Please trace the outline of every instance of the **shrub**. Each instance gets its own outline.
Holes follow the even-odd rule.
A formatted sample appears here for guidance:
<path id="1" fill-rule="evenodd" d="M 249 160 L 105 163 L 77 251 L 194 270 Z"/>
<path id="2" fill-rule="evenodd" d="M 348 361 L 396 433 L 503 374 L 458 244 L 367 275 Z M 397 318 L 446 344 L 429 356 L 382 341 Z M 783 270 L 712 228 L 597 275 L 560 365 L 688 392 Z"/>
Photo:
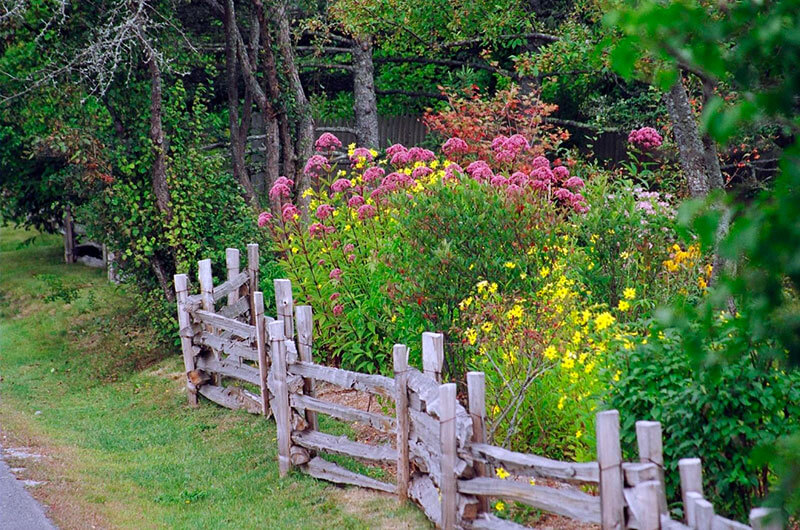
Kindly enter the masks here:
<path id="1" fill-rule="evenodd" d="M 773 477 L 768 465 L 752 458 L 754 449 L 774 442 L 782 435 L 800 432 L 800 373 L 779 370 L 773 361 L 758 352 L 765 345 L 749 344 L 750 354 L 721 367 L 698 366 L 692 363 L 682 336 L 674 328 L 655 333 L 627 355 L 620 358 L 628 368 L 610 392 L 609 405 L 620 410 L 622 421 L 622 437 L 628 458 L 635 459 L 635 420 L 645 419 L 661 421 L 664 432 L 664 457 L 667 468 L 667 493 L 670 500 L 677 501 L 680 496 L 677 463 L 680 458 L 699 457 L 703 463 L 704 491 L 719 513 L 739 519 L 745 518 L 755 500 L 764 496 Z M 735 343 L 748 344 L 748 337 L 737 332 L 735 320 L 723 312 L 709 324 L 715 338 L 706 344 L 709 360 Z"/>

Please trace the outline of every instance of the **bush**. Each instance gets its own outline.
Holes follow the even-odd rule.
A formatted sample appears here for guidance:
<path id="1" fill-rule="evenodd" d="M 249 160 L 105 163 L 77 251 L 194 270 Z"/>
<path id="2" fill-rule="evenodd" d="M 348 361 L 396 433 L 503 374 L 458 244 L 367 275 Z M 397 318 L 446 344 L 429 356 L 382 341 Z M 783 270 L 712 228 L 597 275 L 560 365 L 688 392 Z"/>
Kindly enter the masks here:
<path id="1" fill-rule="evenodd" d="M 669 500 L 678 501 L 680 496 L 677 466 L 679 458 L 700 457 L 703 463 L 704 491 L 719 513 L 738 519 L 745 519 L 754 502 L 763 497 L 774 478 L 768 465 L 752 458 L 754 449 L 774 443 L 780 436 L 800 432 L 800 374 L 777 369 L 775 362 L 759 353 L 762 345 L 750 344 L 750 354 L 721 367 L 698 366 L 692 363 L 681 335 L 672 328 L 650 337 L 621 360 L 628 368 L 611 390 L 609 405 L 620 410 L 622 421 L 622 437 L 628 459 L 635 459 L 635 420 L 661 421 L 664 433 L 664 457 L 667 468 L 667 492 Z M 735 343 L 747 343 L 749 338 L 736 332 L 735 320 L 723 312 L 711 324 L 715 338 L 707 343 L 709 359 Z"/>

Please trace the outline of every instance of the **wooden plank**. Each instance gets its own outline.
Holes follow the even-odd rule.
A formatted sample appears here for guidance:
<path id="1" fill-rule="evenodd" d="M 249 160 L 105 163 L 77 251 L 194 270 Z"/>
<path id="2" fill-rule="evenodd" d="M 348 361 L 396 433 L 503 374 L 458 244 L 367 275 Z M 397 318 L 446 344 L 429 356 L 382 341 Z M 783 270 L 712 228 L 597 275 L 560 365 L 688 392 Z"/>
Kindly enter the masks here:
<path id="1" fill-rule="evenodd" d="M 433 416 L 439 417 L 439 407 L 438 384 L 431 378 L 426 376 L 417 370 L 410 367 L 408 383 L 410 392 L 409 397 L 410 409 L 414 410 L 412 403 L 416 399 L 420 405 L 419 409 Z M 458 447 L 464 447 L 472 437 L 472 421 L 468 412 L 459 404 L 456 405 L 456 430 Z"/>
<path id="2" fill-rule="evenodd" d="M 238 298 L 238 291 L 241 286 L 248 282 L 249 278 L 248 272 L 244 271 L 231 278 L 219 285 L 213 288 L 212 296 L 215 303 L 226 297 L 230 300 L 230 296 L 234 295 Z"/>
<path id="3" fill-rule="evenodd" d="M 668 510 L 665 489 L 665 483 L 663 469 L 664 465 L 663 454 L 662 428 L 660 422 L 652 421 L 637 421 L 635 425 L 638 449 L 640 462 L 653 464 L 657 467 L 658 475 L 656 479 L 661 483 L 659 497 L 659 508 L 662 514 L 668 514 Z"/>
<path id="4" fill-rule="evenodd" d="M 407 384 L 408 372 L 408 349 L 405 345 L 395 344 L 393 348 L 393 367 L 395 383 L 395 415 L 397 424 L 396 451 L 397 457 L 396 461 L 397 469 L 397 490 L 398 498 L 402 502 L 408 499 L 408 492 L 410 476 L 409 439 L 410 423 L 408 405 L 408 388 Z"/>
<path id="5" fill-rule="evenodd" d="M 260 266 L 259 255 L 259 248 L 258 244 L 252 243 L 247 245 L 247 271 L 248 275 L 247 290 L 247 296 L 250 302 L 251 314 L 251 324 L 255 325 L 255 310 L 254 293 L 260 290 L 259 277 L 259 270 Z"/>
<path id="6" fill-rule="evenodd" d="M 270 406 L 269 402 L 270 400 L 269 391 L 267 387 L 267 381 L 269 370 L 269 362 L 267 354 L 266 322 L 264 318 L 264 310 L 263 293 L 257 290 L 254 294 L 254 302 L 256 313 L 256 347 L 258 358 L 258 385 L 260 389 L 260 395 L 262 407 L 262 414 L 267 417 Z"/>
<path id="7" fill-rule="evenodd" d="M 226 248 L 226 259 L 227 281 L 230 281 L 240 274 L 240 253 L 238 248 Z M 233 289 L 227 296 L 227 306 L 231 306 L 236 303 L 239 298 L 238 289 Z"/>
<path id="8" fill-rule="evenodd" d="M 437 383 L 441 383 L 442 368 L 444 361 L 444 338 L 442 333 L 423 332 L 422 337 L 422 345 L 423 371 L 425 375 L 433 379 Z"/>
<path id="9" fill-rule="evenodd" d="M 780 514 L 777 510 L 763 507 L 758 507 L 752 509 L 749 515 L 749 521 L 753 530 L 782 530 L 783 526 Z"/>
<path id="10" fill-rule="evenodd" d="M 413 368 L 409 368 L 408 386 L 411 391 L 416 394 L 420 402 L 421 410 L 428 410 L 428 406 L 438 400 L 438 384 L 433 378 L 426 376 L 421 372 Z"/>
<path id="11" fill-rule="evenodd" d="M 260 376 L 257 368 L 244 364 L 242 364 L 237 361 L 230 361 L 225 359 L 219 360 L 213 357 L 201 355 L 196 358 L 196 367 L 210 374 L 219 374 L 223 376 L 233 378 L 256 385 L 259 385 Z"/>
<path id="12" fill-rule="evenodd" d="M 191 332 L 192 328 L 191 323 L 191 318 L 186 306 L 188 295 L 188 276 L 184 274 L 175 274 L 174 281 L 176 294 L 178 319 L 179 325 L 181 346 L 186 373 L 187 374 L 195 369 L 194 351 Z M 189 404 L 196 407 L 198 403 L 197 391 L 187 377 L 187 389 Z"/>
<path id="13" fill-rule="evenodd" d="M 397 461 L 397 452 L 389 445 L 382 445 L 374 446 L 353 441 L 345 436 L 335 436 L 311 430 L 292 433 L 292 440 L 299 445 L 314 451 L 323 451 L 334 454 L 349 456 L 362 461 L 384 463 L 393 463 Z"/>
<path id="14" fill-rule="evenodd" d="M 457 516 L 458 492 L 456 484 L 455 465 L 457 444 L 456 435 L 456 383 L 448 383 L 440 386 L 439 411 L 440 432 L 441 476 L 440 484 L 441 500 L 441 527 L 445 530 L 453 530 L 458 523 Z"/>
<path id="15" fill-rule="evenodd" d="M 661 514 L 661 526 L 662 530 L 691 530 L 689 527 L 678 521 L 673 520 L 667 515 Z"/>
<path id="16" fill-rule="evenodd" d="M 261 405 L 258 399 L 248 392 L 236 387 L 224 387 L 213 385 L 204 385 L 199 388 L 198 392 L 208 399 L 224 407 L 235 410 L 242 409 L 255 414 L 260 414 L 261 410 Z"/>
<path id="17" fill-rule="evenodd" d="M 258 361 L 258 353 L 256 349 L 243 342 L 224 339 L 218 335 L 206 331 L 202 331 L 193 337 L 193 343 L 199 345 L 207 346 L 224 354 L 252 361 Z"/>
<path id="18" fill-rule="evenodd" d="M 601 522 L 600 498 L 589 495 L 573 487 L 559 489 L 542 486 L 532 486 L 525 483 L 495 478 L 480 477 L 467 480 L 458 480 L 458 492 L 468 494 L 502 498 L 517 501 L 545 511 L 573 518 L 584 522 L 597 523 Z"/>
<path id="19" fill-rule="evenodd" d="M 539 456 L 515 452 L 495 446 L 484 444 L 471 443 L 465 449 L 470 452 L 475 460 L 487 463 L 495 467 L 502 467 L 515 475 L 547 478 L 586 483 L 599 483 L 599 468 L 597 462 L 578 463 L 558 461 Z"/>
<path id="20" fill-rule="evenodd" d="M 386 433 L 393 433 L 396 425 L 395 420 L 390 417 L 375 413 L 369 412 L 343 405 L 332 403 L 307 396 L 293 394 L 290 398 L 291 407 L 301 410 L 310 410 L 328 415 L 340 420 L 358 422 L 371 426 Z"/>
<path id="21" fill-rule="evenodd" d="M 712 530 L 752 530 L 750 526 L 742 523 L 725 518 L 719 515 L 715 515 L 712 521 Z"/>
<path id="22" fill-rule="evenodd" d="M 441 523 L 441 506 L 439 492 L 431 479 L 428 475 L 416 473 L 411 479 L 408 493 L 410 498 L 420 506 L 428 519 L 438 528 Z"/>
<path id="23" fill-rule="evenodd" d="M 291 281 L 287 279 L 274 279 L 274 285 L 277 319 L 283 321 L 284 325 L 284 332 L 287 339 L 291 340 L 294 338 L 293 307 L 293 298 Z"/>
<path id="24" fill-rule="evenodd" d="M 517 530 L 528 529 L 529 527 L 516 523 L 510 520 L 500 518 L 488 513 L 484 513 L 470 523 L 472 524 L 468 527 L 474 530 Z"/>
<path id="25" fill-rule="evenodd" d="M 686 502 L 684 505 L 684 509 L 687 525 L 695 529 L 697 528 L 696 517 L 696 510 L 697 502 L 703 499 L 702 495 L 695 491 L 689 491 L 686 495 Z"/>
<path id="26" fill-rule="evenodd" d="M 621 464 L 621 451 L 619 433 L 619 413 L 615 410 L 599 412 L 596 416 L 596 431 L 598 463 L 600 472 L 599 478 L 602 516 L 601 525 L 603 530 L 622 530 L 625 524 L 624 513 L 623 480 Z"/>
<path id="27" fill-rule="evenodd" d="M 255 326 L 224 317 L 220 315 L 203 310 L 195 310 L 192 314 L 196 320 L 214 328 L 218 328 L 222 330 L 230 332 L 234 336 L 247 340 L 255 340 Z"/>
<path id="28" fill-rule="evenodd" d="M 247 312 L 250 308 L 249 302 L 247 298 L 243 297 L 234 302 L 233 304 L 222 307 L 217 313 L 227 318 L 236 319 Z"/>
<path id="29" fill-rule="evenodd" d="M 75 262 L 75 242 L 73 220 L 71 212 L 71 208 L 68 204 L 65 208 L 64 219 L 64 237 L 65 259 L 65 263 L 70 264 Z"/>
<path id="30" fill-rule="evenodd" d="M 302 361 L 288 365 L 288 372 L 306 378 L 312 378 L 318 381 L 324 381 L 345 389 L 352 389 L 381 395 L 393 399 L 395 391 L 394 379 L 379 375 L 364 374 Z"/>
<path id="31" fill-rule="evenodd" d="M 625 483 L 628 486 L 633 487 L 643 482 L 653 480 L 658 480 L 659 476 L 658 472 L 658 468 L 655 464 L 645 463 L 630 463 L 624 462 L 622 466 Z"/>
<path id="32" fill-rule="evenodd" d="M 395 493 L 395 486 L 345 469 L 333 463 L 324 460 L 319 457 L 315 457 L 308 462 L 304 467 L 305 471 L 311 476 L 331 482 L 342 484 L 347 484 L 391 493 Z"/>
<path id="33" fill-rule="evenodd" d="M 640 530 L 660 530 L 660 525 L 661 511 L 659 506 L 660 484 L 657 480 L 652 480 L 639 483 L 634 489 L 635 504 L 631 505 L 637 522 L 637 528 Z"/>
<path id="34" fill-rule="evenodd" d="M 268 331 L 271 343 L 270 351 L 272 355 L 271 373 L 274 383 L 274 396 L 271 402 L 274 417 L 276 421 L 278 449 L 279 471 L 281 476 L 285 476 L 291 468 L 290 452 L 291 448 L 291 426 L 290 421 L 291 413 L 289 405 L 289 393 L 287 385 L 286 358 L 286 350 L 284 332 L 284 325 L 282 321 L 269 322 Z"/>
<path id="35" fill-rule="evenodd" d="M 678 465 L 679 469 L 682 500 L 684 508 L 685 521 L 687 525 L 692 526 L 692 521 L 689 517 L 690 507 L 688 493 L 695 492 L 702 496 L 703 491 L 702 484 L 702 466 L 700 458 L 685 458 L 679 460 Z"/>
<path id="36" fill-rule="evenodd" d="M 313 314 L 311 305 L 296 306 L 297 345 L 299 361 L 309 363 L 313 363 Z M 308 396 L 315 397 L 315 383 L 313 378 L 304 378 L 304 384 L 303 393 Z M 306 411 L 306 420 L 312 430 L 319 430 L 317 414 L 312 411 Z"/>
<path id="37" fill-rule="evenodd" d="M 697 530 L 712 530 L 714 515 L 714 509 L 712 504 L 708 500 L 702 499 L 695 502 L 695 521 Z M 774 530 L 781 530 L 778 528 Z"/>

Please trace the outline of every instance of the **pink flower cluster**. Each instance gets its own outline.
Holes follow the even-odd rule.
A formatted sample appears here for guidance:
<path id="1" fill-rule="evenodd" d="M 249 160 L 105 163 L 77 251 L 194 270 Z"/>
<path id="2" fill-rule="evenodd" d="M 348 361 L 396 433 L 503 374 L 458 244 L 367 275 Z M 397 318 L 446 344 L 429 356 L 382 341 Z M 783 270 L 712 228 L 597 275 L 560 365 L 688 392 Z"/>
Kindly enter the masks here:
<path id="1" fill-rule="evenodd" d="M 326 132 L 321 135 L 315 142 L 315 147 L 316 151 L 321 152 L 331 152 L 342 147 L 342 143 L 335 135 Z"/>
<path id="2" fill-rule="evenodd" d="M 416 162 L 429 162 L 435 159 L 436 155 L 430 150 L 418 147 L 413 147 L 409 149 L 400 144 L 394 144 L 386 150 L 387 157 L 391 157 L 389 162 L 396 167 L 401 167 Z"/>
<path id="3" fill-rule="evenodd" d="M 354 167 L 358 162 L 371 162 L 375 159 L 370 151 L 371 150 L 362 147 L 356 148 L 350 158 L 351 163 Z"/>
<path id="4" fill-rule="evenodd" d="M 330 171 L 330 165 L 328 159 L 322 155 L 313 155 L 309 159 L 304 167 L 304 173 L 310 177 L 318 177 L 327 172 Z"/>
<path id="5" fill-rule="evenodd" d="M 662 145 L 663 139 L 661 135 L 652 127 L 643 127 L 639 129 L 631 131 L 628 137 L 628 142 L 642 149 L 652 149 L 660 147 Z"/>
<path id="6" fill-rule="evenodd" d="M 442 151 L 446 156 L 450 156 L 462 154 L 466 154 L 469 149 L 468 144 L 463 140 L 457 137 L 449 138 L 442 146 Z"/>
<path id="7" fill-rule="evenodd" d="M 271 213 L 264 211 L 259 214 L 258 219 L 258 225 L 261 229 L 262 228 L 268 224 L 272 219 L 273 217 Z"/>
<path id="8" fill-rule="evenodd" d="M 513 162 L 519 154 L 530 149 L 530 145 L 527 139 L 523 136 L 519 134 L 515 134 L 510 137 L 500 135 L 492 140 L 491 147 L 494 153 L 494 157 L 497 162 Z"/>
<path id="9" fill-rule="evenodd" d="M 271 200 L 280 202 L 284 198 L 290 198 L 292 189 L 294 185 L 294 181 L 284 176 L 280 176 L 275 182 L 269 192 L 269 197 Z"/>

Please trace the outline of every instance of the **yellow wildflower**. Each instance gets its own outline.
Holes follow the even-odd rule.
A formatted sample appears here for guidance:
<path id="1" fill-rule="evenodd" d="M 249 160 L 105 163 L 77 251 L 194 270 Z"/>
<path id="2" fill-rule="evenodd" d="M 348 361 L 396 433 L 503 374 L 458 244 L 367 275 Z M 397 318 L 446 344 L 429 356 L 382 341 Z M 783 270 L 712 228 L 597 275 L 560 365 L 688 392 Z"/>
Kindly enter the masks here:
<path id="1" fill-rule="evenodd" d="M 597 316 L 594 321 L 596 329 L 599 331 L 601 331 L 607 328 L 615 322 L 615 318 L 608 312 L 606 311 Z"/>
<path id="2" fill-rule="evenodd" d="M 504 511 L 505 507 L 504 503 L 501 501 L 497 501 L 495 504 L 495 509 L 498 511 Z"/>
<path id="3" fill-rule="evenodd" d="M 542 267 L 539 272 L 540 276 L 543 278 L 547 277 L 549 275 L 550 271 L 551 270 L 547 267 Z"/>
<path id="4" fill-rule="evenodd" d="M 525 280 L 527 277 L 527 273 L 523 273 L 525 272 L 521 273 L 520 274 L 519 276 L 521 280 Z"/>
<path id="5" fill-rule="evenodd" d="M 575 438 L 578 439 L 580 439 L 581 438 L 583 434 L 581 430 L 577 430 L 575 434 Z"/>
<path id="6" fill-rule="evenodd" d="M 489 293 L 493 293 L 497 292 L 498 286 L 498 284 L 494 282 L 492 282 L 489 287 L 488 290 Z"/>
<path id="7" fill-rule="evenodd" d="M 557 357 L 558 353 L 555 347 L 551 345 L 544 350 L 543 355 L 546 359 L 553 360 Z"/>
<path id="8" fill-rule="evenodd" d="M 536 484 L 536 482 L 534 478 L 531 478 L 529 479 L 529 483 L 531 486 L 535 486 Z"/>
<path id="9" fill-rule="evenodd" d="M 489 333 L 493 328 L 493 323 L 489 322 L 485 322 L 487 323 L 482 324 L 481 328 L 485 333 Z"/>
<path id="10" fill-rule="evenodd" d="M 630 305 L 627 301 L 623 300 L 619 300 L 617 308 L 621 311 L 626 311 L 630 309 Z"/>
<path id="11" fill-rule="evenodd" d="M 699 276 L 697 280 L 698 286 L 701 290 L 706 290 L 708 286 L 708 284 L 704 276 Z"/>
<path id="12" fill-rule="evenodd" d="M 623 292 L 623 294 L 624 298 L 628 300 L 632 300 L 635 298 L 636 294 L 636 290 L 633 288 L 625 288 Z"/>
<path id="13" fill-rule="evenodd" d="M 508 261 L 504 263 L 504 267 L 509 269 L 513 269 L 517 266 L 516 265 L 514 262 Z"/>
<path id="14" fill-rule="evenodd" d="M 561 396 L 557 405 L 557 407 L 559 410 L 563 410 L 565 401 L 566 400 L 566 396 Z"/>
<path id="15" fill-rule="evenodd" d="M 477 331 L 472 328 L 468 328 L 465 332 L 465 337 L 469 343 L 470 345 L 474 345 L 476 343 L 477 339 Z"/>
<path id="16" fill-rule="evenodd" d="M 510 475 L 511 474 L 502 467 L 498 467 L 496 471 L 496 476 L 501 479 L 505 479 L 510 476 Z"/>
<path id="17" fill-rule="evenodd" d="M 620 253 L 620 258 L 623 259 L 628 259 L 630 255 L 627 251 L 623 251 L 625 252 Z"/>

